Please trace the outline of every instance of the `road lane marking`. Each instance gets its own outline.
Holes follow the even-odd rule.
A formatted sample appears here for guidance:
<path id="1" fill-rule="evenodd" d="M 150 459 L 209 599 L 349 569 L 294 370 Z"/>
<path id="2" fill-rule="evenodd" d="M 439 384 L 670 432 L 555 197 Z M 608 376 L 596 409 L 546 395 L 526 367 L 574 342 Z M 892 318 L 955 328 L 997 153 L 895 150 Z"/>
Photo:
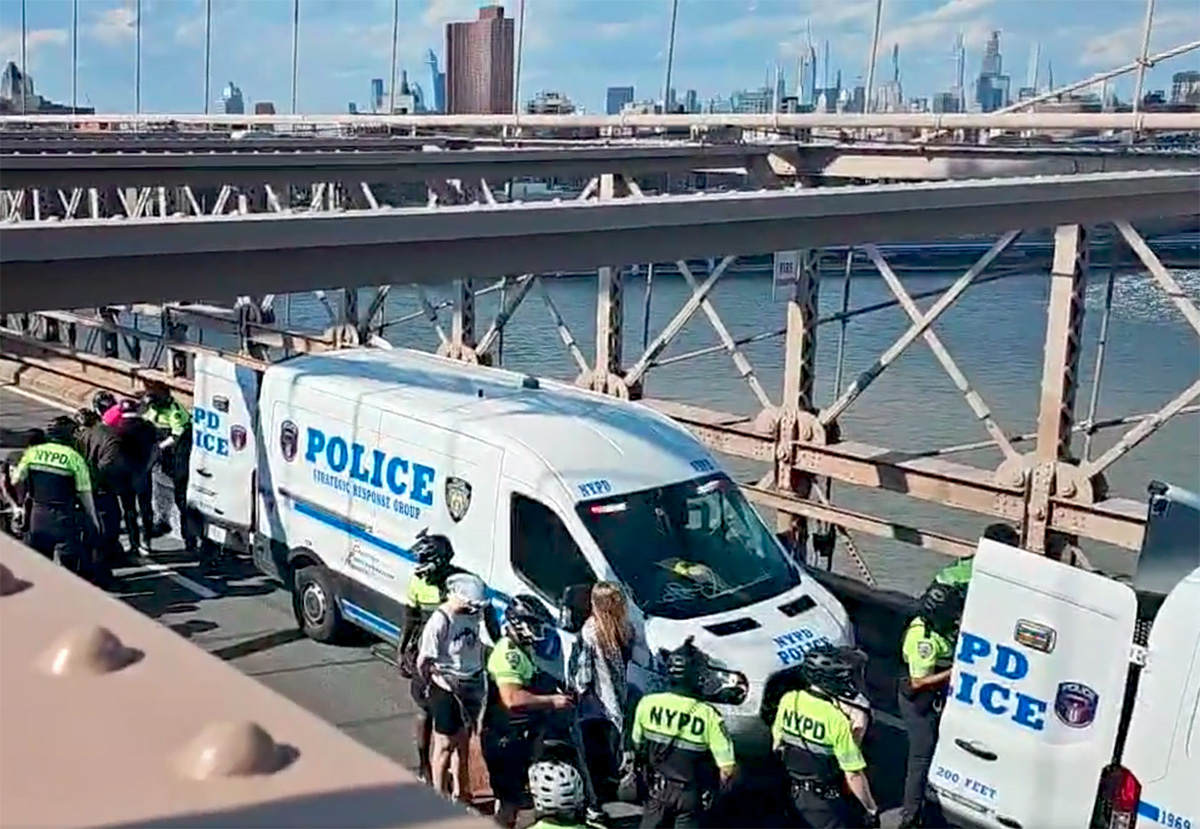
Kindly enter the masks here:
<path id="1" fill-rule="evenodd" d="M 5 385 L 0 387 L 4 391 L 10 392 L 36 403 L 68 413 L 75 414 L 78 409 L 39 394 L 13 385 Z"/>

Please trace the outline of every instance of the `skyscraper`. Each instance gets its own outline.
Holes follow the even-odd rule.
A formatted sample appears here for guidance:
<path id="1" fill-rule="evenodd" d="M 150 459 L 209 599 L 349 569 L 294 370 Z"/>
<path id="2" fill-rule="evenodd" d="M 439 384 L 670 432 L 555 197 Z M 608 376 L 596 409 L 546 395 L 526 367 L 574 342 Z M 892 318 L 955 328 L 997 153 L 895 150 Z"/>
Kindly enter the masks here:
<path id="1" fill-rule="evenodd" d="M 230 81 L 223 90 L 222 95 L 222 110 L 224 114 L 244 114 L 245 110 L 243 94 L 239 87 L 231 81 Z"/>
<path id="2" fill-rule="evenodd" d="M 515 24 L 513 18 L 505 18 L 503 6 L 493 5 L 480 8 L 478 20 L 446 24 L 446 112 L 450 114 L 512 114 L 514 103 L 514 54 Z"/>
<path id="3" fill-rule="evenodd" d="M 384 81 L 380 78 L 371 79 L 371 106 L 372 112 L 382 112 L 384 109 Z"/>
<path id="4" fill-rule="evenodd" d="M 606 113 L 610 115 L 615 115 L 620 113 L 625 105 L 633 102 L 635 90 L 633 86 L 620 86 L 618 87 L 608 87 L 606 91 Z"/>
<path id="5" fill-rule="evenodd" d="M 445 111 L 446 79 L 446 73 L 439 70 L 439 62 L 436 54 L 431 48 L 427 53 L 426 63 L 430 70 L 431 75 L 432 111 L 441 113 Z"/>

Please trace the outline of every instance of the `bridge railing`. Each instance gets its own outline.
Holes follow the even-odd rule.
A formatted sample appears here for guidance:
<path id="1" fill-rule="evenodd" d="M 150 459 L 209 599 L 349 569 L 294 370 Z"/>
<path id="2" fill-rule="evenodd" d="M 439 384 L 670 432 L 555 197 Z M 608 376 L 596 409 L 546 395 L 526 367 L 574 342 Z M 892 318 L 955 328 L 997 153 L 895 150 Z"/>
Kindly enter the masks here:
<path id="1" fill-rule="evenodd" d="M 111 827 L 262 826 L 484 827 L 484 820 L 437 797 L 403 768 L 377 754 L 125 604 L 111 598 L 35 552 L 7 538 L 0 538 L 0 667 L 4 685 L 0 698 L 0 825 L 7 827 L 107 826 Z"/>

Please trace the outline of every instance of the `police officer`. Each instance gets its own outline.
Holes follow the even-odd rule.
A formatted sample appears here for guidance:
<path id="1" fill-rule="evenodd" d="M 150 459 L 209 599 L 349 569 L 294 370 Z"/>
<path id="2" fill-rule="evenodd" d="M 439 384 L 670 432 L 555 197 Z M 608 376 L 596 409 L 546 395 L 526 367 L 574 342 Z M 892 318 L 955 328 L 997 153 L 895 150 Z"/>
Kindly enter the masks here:
<path id="1" fill-rule="evenodd" d="M 535 596 L 517 595 L 505 611 L 504 634 L 497 642 L 487 662 L 487 670 L 491 683 L 489 704 L 485 715 L 481 745 L 494 795 L 499 805 L 494 819 L 503 826 L 512 827 L 525 796 L 526 772 L 537 753 L 539 732 L 544 732 L 549 714 L 568 709 L 572 703 L 568 696 L 550 691 L 554 681 L 537 670 L 532 653 L 533 647 L 555 633 L 555 622 L 546 608 Z"/>
<path id="2" fill-rule="evenodd" d="M 907 731 L 908 755 L 900 829 L 919 826 L 938 819 L 925 800 L 926 782 L 937 740 L 939 719 L 946 689 L 951 676 L 954 644 L 962 614 L 965 594 L 963 590 L 948 585 L 932 584 L 920 599 L 918 613 L 911 621 L 904 634 L 901 655 L 907 669 L 898 682 L 898 706 Z"/>
<path id="3" fill-rule="evenodd" d="M 586 829 L 589 825 L 585 819 L 586 789 L 582 776 L 578 769 L 568 763 L 557 761 L 541 761 L 533 764 L 529 769 L 529 787 L 537 820 L 526 829 Z"/>
<path id="4" fill-rule="evenodd" d="M 861 670 L 866 657 L 859 651 L 823 643 L 807 651 L 801 666 L 801 677 L 807 688 L 786 692 L 780 701 L 772 729 L 773 747 L 779 754 L 790 779 L 792 804 L 805 824 L 816 829 L 836 829 L 853 826 L 875 827 L 879 825 L 878 809 L 865 773 L 866 763 L 854 734 L 854 725 L 846 710 L 847 703 L 859 699 L 862 693 Z M 843 793 L 843 781 L 862 808 L 857 808 Z"/>
<path id="5" fill-rule="evenodd" d="M 734 750 L 721 714 L 702 698 L 709 663 L 705 654 L 693 645 L 690 636 L 682 646 L 664 655 L 669 691 L 649 694 L 640 700 L 634 712 L 631 740 L 637 763 L 645 775 L 649 796 L 640 827 L 696 827 L 707 802 L 718 788 L 728 786 L 736 768 Z"/>
<path id="6" fill-rule="evenodd" d="M 44 430 L 37 428 L 26 431 L 21 448 L 9 453 L 4 459 L 0 475 L 0 489 L 6 502 L 5 530 L 14 537 L 23 538 L 26 532 L 28 513 L 27 484 L 13 484 L 12 476 L 20 459 L 29 448 L 46 443 L 47 438 Z"/>
<path id="7" fill-rule="evenodd" d="M 154 519 L 151 474 L 157 451 L 158 434 L 153 424 L 143 417 L 138 403 L 130 398 L 119 402 L 120 417 L 115 428 L 127 470 L 126 485 L 118 494 L 131 549 L 135 552 L 142 550 L 149 552 L 154 529 Z M 141 520 L 141 531 L 139 531 L 139 515 Z"/>
<path id="8" fill-rule="evenodd" d="M 112 564 L 125 555 L 119 540 L 122 516 L 117 493 L 126 487 L 127 473 L 117 433 L 103 422 L 99 413 L 90 409 L 81 409 L 77 414 L 78 429 L 76 439 L 80 450 L 88 464 L 92 480 L 93 496 L 100 522 L 100 532 L 95 552 L 96 575 L 105 576 L 110 574 Z"/>
<path id="9" fill-rule="evenodd" d="M 26 481 L 29 503 L 29 520 L 25 543 L 77 573 L 86 574 L 86 540 L 99 534 L 99 522 L 92 494 L 92 484 L 86 461 L 73 445 L 76 423 L 71 417 L 61 416 L 54 419 L 46 430 L 47 441 L 26 450 L 13 473 L 13 482 L 19 484 Z M 86 522 L 80 515 L 81 508 L 86 517 Z"/>
<path id="10" fill-rule="evenodd" d="M 173 491 L 176 454 L 174 450 L 192 420 L 186 411 L 175 401 L 168 388 L 160 383 L 148 383 L 144 395 L 146 409 L 144 417 L 158 430 L 159 463 L 157 472 L 154 476 L 154 499 L 158 515 L 154 527 L 154 537 L 170 533 L 170 504 L 178 501 Z M 184 517 L 181 513 L 181 525 Z"/>
<path id="11" fill-rule="evenodd" d="M 974 555 L 958 558 L 955 562 L 940 569 L 935 575 L 933 583 L 959 588 L 965 592 L 973 575 L 973 567 Z M 983 538 L 990 539 L 1012 547 L 1021 547 L 1020 535 L 1011 525 L 1001 522 L 997 522 L 987 526 L 983 533 Z"/>

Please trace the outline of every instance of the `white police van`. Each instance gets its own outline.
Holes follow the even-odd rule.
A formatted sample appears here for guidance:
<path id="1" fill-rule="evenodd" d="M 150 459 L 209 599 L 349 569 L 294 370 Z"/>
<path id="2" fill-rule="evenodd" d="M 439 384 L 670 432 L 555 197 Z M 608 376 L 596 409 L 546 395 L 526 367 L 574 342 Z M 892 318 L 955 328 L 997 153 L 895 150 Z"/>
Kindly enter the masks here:
<path id="1" fill-rule="evenodd" d="M 956 651 L 955 663 L 929 783 L 953 824 L 1001 829 L 1162 826 L 1172 829 L 1200 829 L 1200 496 L 1156 482 L 1152 487 L 1146 533 L 1132 585 L 985 540 L 980 542 Z"/>
<path id="2" fill-rule="evenodd" d="M 648 408 L 557 383 L 406 350 L 355 349 L 300 356 L 262 368 L 207 353 L 196 358 L 189 502 L 205 517 L 207 537 L 219 545 L 250 552 L 260 569 L 291 586 L 298 620 L 309 637 L 328 642 L 349 622 L 387 639 L 396 639 L 402 620 L 401 603 L 413 564 L 408 548 L 421 530 L 448 535 L 456 551 L 455 563 L 482 576 L 500 605 L 517 593 L 532 593 L 560 612 L 565 628 L 538 657 L 561 676 L 564 647 L 580 619 L 563 607 L 598 578 L 622 582 L 634 602 L 633 613 L 648 648 L 636 654 L 632 680 L 642 689 L 653 685 L 651 652 L 678 646 L 688 636 L 732 673 L 724 693 L 731 727 L 762 728 L 760 708 L 815 642 L 847 643 L 854 637 L 845 611 L 834 597 L 793 563 L 770 530 L 706 449 L 686 429 Z"/>

